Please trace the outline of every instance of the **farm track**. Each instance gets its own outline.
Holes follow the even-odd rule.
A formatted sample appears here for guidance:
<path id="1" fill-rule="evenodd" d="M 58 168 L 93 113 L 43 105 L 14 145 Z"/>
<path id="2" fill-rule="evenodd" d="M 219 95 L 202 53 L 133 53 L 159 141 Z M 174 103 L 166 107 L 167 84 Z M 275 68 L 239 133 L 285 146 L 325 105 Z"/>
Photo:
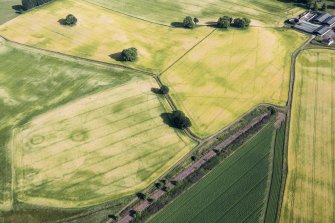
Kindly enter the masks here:
<path id="1" fill-rule="evenodd" d="M 284 192 L 286 184 L 287 177 L 288 171 L 288 149 L 289 137 L 290 125 L 292 109 L 293 95 L 294 91 L 295 79 L 295 71 L 296 61 L 297 57 L 301 51 L 303 51 L 306 47 L 315 37 L 313 34 L 310 38 L 297 49 L 292 53 L 291 58 L 290 80 L 289 93 L 289 95 L 286 107 L 287 113 L 286 121 L 287 125 L 286 126 L 284 147 L 282 177 L 282 181 L 278 205 L 277 216 L 276 218 L 278 222 L 280 219 L 282 205 L 284 196 Z"/>
<path id="2" fill-rule="evenodd" d="M 268 112 L 263 114 L 255 118 L 246 126 L 228 138 L 224 141 L 208 152 L 197 161 L 195 162 L 176 176 L 172 181 L 167 183 L 166 187 L 169 188 L 173 187 L 173 186 L 172 182 L 174 181 L 178 182 L 183 180 L 189 176 L 197 170 L 205 163 L 209 160 L 217 155 L 215 151 L 215 150 L 220 151 L 221 151 L 230 145 L 234 142 L 242 135 L 247 132 L 264 119 L 269 116 Z M 139 204 L 133 208 L 133 210 L 138 211 L 143 211 L 151 205 L 148 201 L 144 201 Z M 156 200 L 163 196 L 166 192 L 163 191 L 159 189 L 158 189 L 153 192 L 152 197 Z M 132 217 L 128 214 L 118 221 L 118 223 L 127 223 L 131 221 Z M 105 223 L 110 223 L 113 221 L 109 220 Z"/>
<path id="3" fill-rule="evenodd" d="M 160 86 L 163 84 L 159 77 L 161 75 L 176 64 L 180 60 L 208 37 L 217 30 L 215 28 L 211 33 L 201 40 L 190 49 L 172 64 L 162 72 L 158 75 L 153 73 L 138 69 L 116 64 L 104 62 L 99 61 L 76 56 L 69 55 L 62 53 L 49 50 L 42 49 L 24 44 L 18 43 L 7 39 L 1 36 L 0 37 L 13 44 L 47 53 L 49 53 L 55 56 L 66 57 L 81 61 L 103 66 L 119 68 L 124 69 L 135 72 L 141 73 L 153 77 Z M 287 109 L 289 110 L 288 119 L 289 120 L 292 102 L 295 70 L 295 60 L 298 55 L 309 43 L 313 38 L 312 38 L 307 41 L 299 48 L 292 54 L 291 67 L 291 75 L 290 88 L 289 99 L 287 105 Z M 226 127 L 215 134 L 204 139 L 199 137 L 190 130 L 186 128 L 185 132 L 188 136 L 199 143 L 203 143 L 208 141 L 228 128 Z M 243 134 L 244 129 L 243 129 L 236 133 L 219 145 L 223 148 L 234 142 L 236 135 L 238 139 L 239 134 Z M 173 110 L 177 110 L 177 106 L 175 104 L 170 95 L 166 95 L 165 97 L 168 102 L 170 106 Z M 161 24 L 135 17 L 137 19 L 152 23 L 159 25 L 168 26 L 168 25 Z M 161 197 L 165 193 L 161 191 L 156 193 L 157 198 Z M 213 157 L 211 152 L 211 154 L 205 154 L 209 157 L 204 157 L 204 161 Z M 191 169 L 185 169 L 188 171 L 188 175 L 195 171 L 194 170 L 190 173 Z M 145 205 L 138 207 L 143 210 L 146 208 Z M 179 180 L 184 179 L 181 175 L 180 178 Z M 265 117 L 262 117 L 261 121 Z M 130 14 L 126 16 L 131 16 Z M 249 124 L 247 127 L 251 126 Z M 195 167 L 199 168 L 197 165 Z M 255 122 L 253 121 L 251 124 Z M 289 128 L 289 124 L 287 128 Z M 288 136 L 287 139 L 288 142 Z"/>

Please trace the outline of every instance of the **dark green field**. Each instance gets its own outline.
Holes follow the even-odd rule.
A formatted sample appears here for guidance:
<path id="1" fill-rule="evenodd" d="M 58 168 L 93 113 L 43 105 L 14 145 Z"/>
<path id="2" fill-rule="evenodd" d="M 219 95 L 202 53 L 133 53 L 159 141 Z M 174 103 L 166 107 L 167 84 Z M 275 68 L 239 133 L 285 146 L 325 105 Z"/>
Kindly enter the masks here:
<path id="1" fill-rule="evenodd" d="M 194 223 L 215 222 L 256 222 L 264 218 L 269 190 L 269 179 L 272 173 L 274 144 L 276 144 L 275 148 L 280 154 L 281 150 L 277 147 L 281 145 L 282 137 L 281 132 L 278 133 L 278 138 L 275 142 L 276 131 L 272 122 L 266 126 L 258 134 L 246 143 L 212 172 L 159 213 L 149 223 L 174 222 L 190 222 Z M 277 177 L 281 175 L 277 164 L 275 164 L 274 174 L 276 181 L 274 188 L 270 193 L 272 210 L 276 200 L 273 195 L 279 190 L 275 190 L 278 186 Z M 275 152 L 275 162 L 280 162 L 281 156 Z M 268 217 L 271 218 L 270 212 Z"/>
<path id="2" fill-rule="evenodd" d="M 278 207 L 278 201 L 280 194 L 281 185 L 282 177 L 283 152 L 283 151 L 285 139 L 285 133 L 286 125 L 284 124 L 279 128 L 281 129 L 276 130 L 276 135 L 274 151 L 273 166 L 271 184 L 270 188 L 268 201 L 265 218 L 265 222 L 267 223 L 276 222 L 276 218 Z"/>

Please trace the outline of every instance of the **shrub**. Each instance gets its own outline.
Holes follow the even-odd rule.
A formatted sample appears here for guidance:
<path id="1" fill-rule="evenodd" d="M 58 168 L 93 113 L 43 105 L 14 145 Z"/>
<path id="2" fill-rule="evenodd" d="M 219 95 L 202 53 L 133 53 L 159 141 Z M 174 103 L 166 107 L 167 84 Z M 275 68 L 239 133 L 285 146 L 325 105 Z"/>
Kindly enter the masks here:
<path id="1" fill-rule="evenodd" d="M 141 200 L 145 200 L 147 196 L 146 195 L 146 194 L 139 192 L 135 195 Z"/>
<path id="2" fill-rule="evenodd" d="M 160 93 L 163 94 L 168 94 L 169 93 L 169 89 L 166 85 L 162 85 L 160 89 Z"/>
<path id="3" fill-rule="evenodd" d="M 220 17 L 218 20 L 217 25 L 218 28 L 226 28 L 226 29 L 230 27 L 232 20 L 232 18 L 228 16 L 222 16 L 224 17 Z"/>
<path id="4" fill-rule="evenodd" d="M 22 7 L 24 10 L 28 10 L 41 5 L 51 1 L 52 0 L 22 0 Z"/>
<path id="5" fill-rule="evenodd" d="M 138 55 L 137 53 L 137 49 L 133 47 L 132 48 L 124 49 L 121 54 L 120 59 L 123 61 L 128 61 L 132 62 L 137 60 Z"/>
<path id="6" fill-rule="evenodd" d="M 190 127 L 191 127 L 191 122 L 189 118 L 181 111 L 177 110 L 178 111 L 173 111 L 170 117 L 170 122 L 172 126 L 180 129 L 184 129 Z"/>
<path id="7" fill-rule="evenodd" d="M 242 28 L 242 29 L 247 28 L 250 24 L 250 19 L 246 18 L 235 18 L 233 23 L 235 27 Z"/>
<path id="8" fill-rule="evenodd" d="M 199 21 L 199 19 L 198 18 L 194 18 L 193 20 L 196 25 Z"/>
<path id="9" fill-rule="evenodd" d="M 64 25 L 73 26 L 77 23 L 77 19 L 74 15 L 70 14 L 68 15 L 67 15 L 64 21 Z"/>
<path id="10" fill-rule="evenodd" d="M 183 25 L 185 28 L 192 29 L 195 27 L 195 24 L 192 18 L 193 17 L 188 16 L 186 17 L 185 18 L 183 22 Z"/>

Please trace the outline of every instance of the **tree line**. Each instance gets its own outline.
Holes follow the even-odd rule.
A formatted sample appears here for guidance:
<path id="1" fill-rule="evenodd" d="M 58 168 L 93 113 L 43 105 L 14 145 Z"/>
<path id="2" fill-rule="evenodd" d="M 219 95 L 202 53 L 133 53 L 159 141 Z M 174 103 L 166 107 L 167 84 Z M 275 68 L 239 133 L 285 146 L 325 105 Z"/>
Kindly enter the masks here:
<path id="1" fill-rule="evenodd" d="M 24 10 L 28 10 L 33 8 L 44 4 L 53 0 L 22 0 L 22 7 Z"/>
<path id="2" fill-rule="evenodd" d="M 250 19 L 245 17 L 239 18 L 233 18 L 229 16 L 223 16 L 218 19 L 217 24 L 216 23 L 217 28 L 223 28 L 227 29 L 232 26 L 233 27 L 244 29 L 248 27 L 250 24 Z M 182 23 L 184 28 L 191 29 L 195 28 L 200 19 L 196 18 L 192 18 L 191 16 L 187 16 L 183 21 L 183 23 Z"/>

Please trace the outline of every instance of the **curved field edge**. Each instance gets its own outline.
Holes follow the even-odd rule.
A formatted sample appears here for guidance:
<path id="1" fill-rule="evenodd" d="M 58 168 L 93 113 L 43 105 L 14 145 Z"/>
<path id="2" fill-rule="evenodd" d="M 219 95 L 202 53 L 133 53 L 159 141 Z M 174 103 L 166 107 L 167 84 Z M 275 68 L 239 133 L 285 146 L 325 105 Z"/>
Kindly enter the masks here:
<path id="1" fill-rule="evenodd" d="M 149 222 L 214 222 L 219 221 L 238 222 L 247 221 L 254 222 L 259 221 L 266 206 L 266 200 L 268 188 L 269 173 L 272 162 L 274 145 L 275 129 L 272 122 L 266 126 L 255 136 L 250 139 L 228 158 L 221 163 L 212 171 L 192 187 L 186 191 L 174 201 L 152 218 Z"/>
<path id="2" fill-rule="evenodd" d="M 57 0 L 26 13 L 4 24 L 0 28 L 0 34 L 10 40 L 35 47 L 95 60 L 113 64 L 117 64 L 155 73 L 159 73 L 174 62 L 177 57 L 182 55 L 203 38 L 212 31 L 212 28 L 202 27 L 193 30 L 179 29 L 159 25 L 141 21 L 103 8 L 82 0 Z M 138 59 L 133 62 L 124 62 L 120 61 L 120 56 L 122 49 L 133 47 L 138 49 Z M 79 22 L 74 26 L 70 27 L 59 24 L 59 20 L 70 13 L 75 15 Z M 19 35 L 22 31 L 26 35 Z"/>
<path id="3" fill-rule="evenodd" d="M 110 68 L 102 66 L 94 66 L 89 63 L 72 63 L 72 58 L 67 61 L 41 54 L 38 55 L 23 49 L 24 47 L 20 46 L 16 49 L 16 45 L 10 44 L 1 40 L 1 49 L 2 63 L 7 69 L 1 69 L 1 74 L 6 76 L 7 82 L 3 83 L 2 88 L 2 95 L 6 93 L 8 99 L 6 103 L 13 103 L 17 101 L 24 103 L 23 95 L 28 98 L 29 103 L 25 103 L 24 113 L 20 105 L 17 111 L 11 106 L 12 123 L 9 124 L 8 130 L 14 127 L 28 122 L 38 114 L 44 113 L 52 109 L 82 96 L 120 85 L 121 82 L 126 83 L 131 80 L 141 79 L 148 80 L 148 76 L 137 74 L 135 79 L 133 70 L 129 74 L 126 70 Z M 7 74 L 13 69 L 21 71 L 21 76 L 15 76 L 16 81 L 11 80 L 15 77 Z M 30 88 L 29 93 L 23 89 L 17 88 L 23 84 L 28 85 L 34 83 L 34 88 Z M 75 78 L 77 84 L 73 85 L 69 78 Z M 40 91 L 48 90 L 49 94 L 41 94 Z M 164 111 L 169 110 L 168 106 L 159 105 L 164 107 Z M 9 192 L 8 197 L 5 199 L 11 204 Z M 51 91 L 53 85 L 60 87 Z M 64 95 L 58 93 L 55 97 L 52 93 L 63 92 Z M 7 118 L 0 121 L 4 123 L 8 122 Z M 42 61 L 47 66 L 41 66 Z M 29 64 L 31 69 L 27 69 L 27 64 Z M 48 82 L 48 89 L 44 85 Z M 35 106 L 42 103 L 44 106 Z M 4 106 L 3 111 L 9 108 Z M 188 146 L 192 146 L 192 144 L 187 142 Z M 115 74 L 111 76 L 111 70 Z M 167 127 L 168 131 L 174 131 Z M 10 59 L 14 56 L 15 60 Z M 20 77 L 26 77 L 21 80 Z M 56 68 L 53 64 L 57 64 Z M 16 111 L 18 114 L 14 116 Z M 6 174 L 10 174 L 9 170 Z M 3 190 L 3 192 L 11 190 L 7 190 Z M 157 114 L 159 119 L 160 120 L 159 114 Z M 32 77 L 32 70 L 34 75 Z M 4 92 L 4 85 L 6 90 Z M 148 91 L 150 92 L 150 85 Z M 10 205 L 6 207 L 9 209 Z M 32 79 L 26 78 L 31 77 Z"/>
<path id="4" fill-rule="evenodd" d="M 282 222 L 304 221 L 305 222 L 333 222 L 335 217 L 334 208 L 334 181 L 335 177 L 334 172 L 334 127 L 333 123 L 334 107 L 334 50 L 313 49 L 304 50 L 298 57 L 296 64 L 296 82 L 293 94 L 292 113 L 288 151 L 288 172 L 281 213 L 280 220 Z"/>
<path id="5" fill-rule="evenodd" d="M 191 129 L 194 133 L 202 137 L 206 137 L 218 131 L 260 104 L 267 103 L 285 107 L 288 95 L 291 53 L 308 38 L 307 37 L 291 30 L 281 29 L 259 28 L 251 27 L 247 30 L 216 31 L 194 48 L 163 74 L 161 78 L 171 89 L 171 97 L 175 102 L 176 106 L 180 108 L 190 117 L 193 122 Z"/>
<path id="6" fill-rule="evenodd" d="M 33 50 L 14 44 L 8 42 L 0 38 L 0 56 L 1 60 L 0 69 L 1 80 L 0 89 L 1 101 L 0 105 L 2 113 L 0 121 L 1 125 L 1 155 L 2 163 L 0 183 L 1 187 L 1 192 L 0 201 L 2 209 L 10 209 L 12 201 L 11 186 L 12 171 L 11 170 L 11 155 L 7 144 L 9 140 L 11 129 L 29 120 L 34 116 L 52 108 L 68 102 L 83 95 L 128 81 L 132 78 L 129 72 L 121 69 L 117 69 L 100 66 L 95 66 L 65 57 L 54 57 L 37 50 Z M 116 76 L 109 76 L 112 71 Z"/>
<path id="7" fill-rule="evenodd" d="M 226 1 L 220 0 L 203 1 L 199 0 L 191 1 L 193 2 L 182 0 L 171 1 L 165 0 L 129 0 L 125 1 L 109 0 L 84 0 L 111 10 L 143 20 L 164 25 L 170 25 L 174 22 L 180 22 L 187 16 L 197 17 L 200 19 L 200 23 L 203 24 L 208 21 L 212 22 L 217 20 L 217 18 L 223 15 L 236 16 L 246 16 L 252 19 L 256 25 L 281 26 L 281 23 L 285 18 L 294 13 L 302 10 L 291 4 L 285 1 L 285 3 L 272 0 L 270 1 L 265 1 L 261 0 L 255 1 L 245 0 L 241 1 L 231 0 Z"/>

